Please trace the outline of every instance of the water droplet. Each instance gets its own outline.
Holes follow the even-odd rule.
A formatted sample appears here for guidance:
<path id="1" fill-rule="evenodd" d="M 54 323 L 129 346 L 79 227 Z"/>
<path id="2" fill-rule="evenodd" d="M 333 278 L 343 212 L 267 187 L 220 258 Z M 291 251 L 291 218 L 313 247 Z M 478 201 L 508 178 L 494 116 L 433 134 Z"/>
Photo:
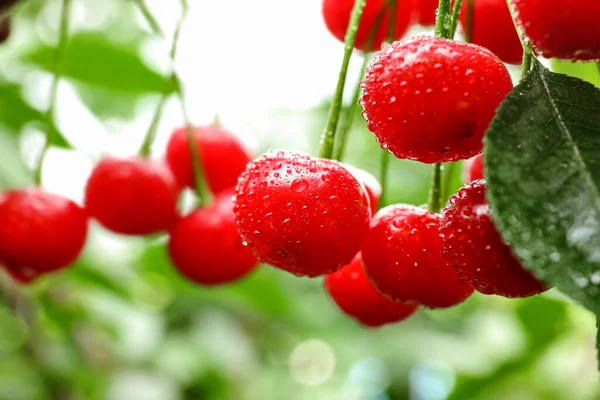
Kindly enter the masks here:
<path id="1" fill-rule="evenodd" d="M 308 185 L 307 181 L 303 179 L 297 179 L 292 182 L 291 187 L 292 191 L 299 193 L 302 192 L 307 189 Z"/>

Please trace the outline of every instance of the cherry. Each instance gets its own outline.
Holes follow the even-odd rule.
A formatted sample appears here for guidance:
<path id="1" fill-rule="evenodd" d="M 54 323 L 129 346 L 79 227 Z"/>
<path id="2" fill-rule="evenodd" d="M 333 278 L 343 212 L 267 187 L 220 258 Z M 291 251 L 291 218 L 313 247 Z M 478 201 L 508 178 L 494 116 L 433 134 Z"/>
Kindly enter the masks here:
<path id="1" fill-rule="evenodd" d="M 381 294 L 395 301 L 416 302 L 430 308 L 446 308 L 464 301 L 473 291 L 473 287 L 463 278 L 457 275 L 447 261 L 443 260 L 441 239 L 438 232 L 440 216 L 412 205 L 393 205 L 380 210 L 374 218 L 362 248 L 362 254 L 365 270 L 371 282 Z"/>
<path id="2" fill-rule="evenodd" d="M 9 191 L 0 195 L 0 258 L 7 272 L 17 280 L 23 283 L 27 283 L 46 273 L 53 272 L 68 266 L 76 260 L 84 246 L 86 240 L 88 218 L 84 210 L 69 199 L 34 188 Z"/>
<path id="3" fill-rule="evenodd" d="M 85 205 L 91 216 L 98 220 L 105 227 L 114 232 L 129 235 L 143 235 L 152 234 L 169 228 L 177 216 L 177 202 L 179 190 L 176 180 L 167 166 L 162 163 L 140 158 L 122 159 L 107 157 L 100 161 L 94 169 L 87 183 L 85 191 Z"/>
<path id="4" fill-rule="evenodd" d="M 325 286 L 333 300 L 343 312 L 355 318 L 366 327 L 378 327 L 387 324 L 401 321 L 412 315 L 417 309 L 419 305 L 392 301 L 378 293 L 369 281 L 364 271 L 360 254 L 359 252 L 350 264 L 333 273 L 326 276 L 325 281 Z"/>
<path id="5" fill-rule="evenodd" d="M 506 0 L 474 0 L 473 9 L 471 37 L 471 42 L 486 48 L 490 50 L 506 63 L 513 64 L 521 64 L 523 53 L 522 45 L 511 16 Z M 463 2 L 460 18 L 462 28 L 466 31 L 469 17 L 467 2 Z"/>
<path id="6" fill-rule="evenodd" d="M 204 169 L 204 176 L 211 191 L 216 194 L 232 189 L 236 185 L 238 177 L 244 170 L 250 158 L 241 142 L 230 132 L 215 124 L 214 124 L 195 128 L 194 132 Z M 185 126 L 173 132 L 167 146 L 166 157 L 167 162 L 181 186 L 195 188 L 194 176 Z"/>
<path id="7" fill-rule="evenodd" d="M 380 198 L 382 193 L 382 189 L 381 185 L 377 179 L 373 175 L 366 171 L 346 164 L 345 166 L 355 177 L 358 181 L 362 183 L 366 191 L 369 201 L 371 212 L 373 216 L 377 212 Z"/>
<path id="8" fill-rule="evenodd" d="M 436 11 L 439 4 L 439 0 L 419 0 L 419 24 L 425 26 L 431 26 L 435 24 L 436 20 Z"/>
<path id="9" fill-rule="evenodd" d="M 239 279 L 251 272 L 257 265 L 257 259 L 242 243 L 234 218 L 233 209 L 232 192 L 224 192 L 218 196 L 210 206 L 196 210 L 181 219 L 175 224 L 170 232 L 169 249 L 169 255 L 175 267 L 182 275 L 195 282 L 204 285 L 216 285 L 231 282 Z"/>
<path id="10" fill-rule="evenodd" d="M 366 48 L 371 37 L 374 26 L 378 21 L 382 9 L 387 6 L 387 0 L 367 0 L 360 22 L 355 44 L 355 48 L 365 51 L 371 51 L 380 49 L 387 35 L 389 20 L 389 10 L 385 9 L 376 34 L 373 38 L 371 45 L 368 49 Z M 339 40 L 344 42 L 345 36 L 348 26 L 352 9 L 354 4 L 354 0 L 323 0 L 322 7 L 322 11 L 326 26 L 333 35 Z M 401 38 L 413 22 L 416 16 L 416 7 L 415 0 L 397 0 L 395 32 L 395 39 Z"/>
<path id="11" fill-rule="evenodd" d="M 595 61 L 600 61 L 600 29 L 598 29 L 598 18 L 600 14 L 600 2 L 596 0 L 511 0 L 515 9 L 517 22 L 523 30 L 525 35 L 531 42 L 536 52 L 548 58 Z"/>
<path id="12" fill-rule="evenodd" d="M 512 89 L 512 81 L 504 64 L 488 50 L 476 45 L 429 36 L 417 36 L 392 43 L 377 54 L 361 85 L 364 90 L 360 103 L 370 131 L 374 133 L 384 149 L 388 148 L 396 157 L 416 160 L 427 163 L 455 161 L 472 157 L 481 151 L 483 135 L 501 101 Z"/>
<path id="13" fill-rule="evenodd" d="M 484 180 L 478 180 L 468 184 L 451 197 L 447 206 L 443 211 L 440 232 L 443 244 L 443 255 L 451 264 L 458 274 L 464 277 L 480 292 L 486 294 L 495 294 L 510 298 L 531 296 L 547 290 L 546 286 L 525 269 L 513 255 L 497 231 L 490 217 L 490 210 L 485 198 L 486 185 Z"/>
<path id="14" fill-rule="evenodd" d="M 482 153 L 476 156 L 469 159 L 466 163 L 465 174 L 465 178 L 466 182 L 470 182 L 484 178 L 483 162 L 483 158 Z"/>
<path id="15" fill-rule="evenodd" d="M 368 230 L 370 217 L 369 202 L 364 188 L 344 166 L 336 161 L 316 158 L 291 151 L 270 151 L 248 164 L 237 185 L 234 211 L 241 236 L 251 250 L 261 261 L 300 276 L 313 277 L 333 272 L 350 262 L 358 251 Z"/>

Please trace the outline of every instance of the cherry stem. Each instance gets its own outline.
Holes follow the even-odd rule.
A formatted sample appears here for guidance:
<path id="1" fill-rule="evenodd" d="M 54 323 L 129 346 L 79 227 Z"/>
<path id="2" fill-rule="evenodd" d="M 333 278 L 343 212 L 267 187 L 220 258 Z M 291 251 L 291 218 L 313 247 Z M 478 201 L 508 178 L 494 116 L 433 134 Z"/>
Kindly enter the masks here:
<path id="1" fill-rule="evenodd" d="M 390 152 L 386 149 L 382 149 L 382 152 L 380 166 L 380 183 L 381 187 L 380 206 L 386 204 L 385 202 L 387 191 L 387 186 L 390 157 Z M 394 41 L 396 32 L 397 0 L 388 0 L 389 16 L 389 22 L 387 36 L 387 42 L 391 44 Z"/>
<path id="2" fill-rule="evenodd" d="M 455 35 L 457 28 L 459 19 L 460 11 L 461 13 L 462 0 L 455 0 L 455 2 L 452 10 L 451 25 L 451 29 L 450 36 L 452 39 Z M 472 23 L 472 20 L 467 22 Z M 469 12 L 473 10 L 469 9 Z M 469 1 L 472 3 L 472 0 Z M 470 37 L 469 40 L 467 41 L 470 41 Z"/>
<path id="3" fill-rule="evenodd" d="M 439 0 L 439 5 L 438 5 L 435 29 L 435 35 L 439 37 L 451 40 L 453 37 L 453 32 L 452 28 L 454 23 L 453 18 L 458 19 L 459 12 L 453 13 L 451 15 L 451 0 Z M 429 211 L 433 213 L 439 213 L 442 206 L 442 176 L 443 164 L 439 162 L 434 165 L 432 175 L 432 181 L 429 193 L 428 206 Z"/>
<path id="4" fill-rule="evenodd" d="M 186 128 L 186 133 L 190 152 L 196 190 L 196 193 L 202 205 L 210 204 L 211 194 L 205 182 L 200 150 L 194 134 L 194 129 L 185 104 L 185 98 L 181 80 L 176 72 L 174 67 L 179 39 L 183 23 L 187 15 L 189 7 L 186 0 L 180 0 L 182 9 L 182 12 L 174 33 L 172 45 L 169 54 L 173 70 L 169 78 L 164 92 L 155 112 L 153 119 L 141 149 L 141 154 L 149 154 L 149 149 L 154 139 L 156 129 L 161 117 L 164 105 L 169 95 L 170 89 L 174 89 L 180 102 L 184 121 Z M 164 38 L 165 36 L 156 20 L 143 0 L 136 0 L 139 10 L 145 18 L 153 33 Z"/>
<path id="5" fill-rule="evenodd" d="M 442 171 L 444 167 L 442 163 L 438 162 L 433 166 L 432 180 L 430 188 L 428 204 L 428 208 L 430 212 L 435 213 L 439 213 L 442 207 Z"/>
<path id="6" fill-rule="evenodd" d="M 533 51 L 530 43 L 525 39 L 524 34 L 522 30 L 517 22 L 516 18 L 516 14 L 511 2 L 511 0 L 506 0 L 509 11 L 523 48 L 523 55 L 521 67 L 521 79 L 526 76 L 529 71 L 530 71 L 533 59 Z"/>
<path id="7" fill-rule="evenodd" d="M 41 185 L 43 162 L 49 148 L 60 134 L 57 129 L 54 123 L 54 115 L 57 100 L 59 83 L 62 77 L 64 60 L 68 43 L 69 25 L 71 6 L 71 0 L 63 0 L 61 8 L 60 21 L 59 40 L 55 54 L 54 65 L 53 78 L 50 91 L 50 97 L 48 109 L 45 114 L 45 118 L 47 127 L 45 144 L 37 161 L 34 173 L 35 181 L 38 186 Z"/>
<path id="8" fill-rule="evenodd" d="M 365 54 L 359 78 L 356 84 L 351 102 L 345 109 L 345 115 L 342 121 L 335 140 L 336 146 L 333 153 L 333 159 L 340 161 L 343 160 L 345 153 L 348 135 L 353 124 L 361 92 L 360 84 L 364 77 L 366 69 L 369 59 L 367 54 Z"/>
<path id="9" fill-rule="evenodd" d="M 345 37 L 344 46 L 344 54 L 333 99 L 331 105 L 327 122 L 326 127 L 321 137 L 321 145 L 319 151 L 319 157 L 330 159 L 332 157 L 337 127 L 339 121 L 342 105 L 344 88 L 349 64 L 355 43 L 360 20 L 367 0 L 355 0 Z"/>
<path id="10" fill-rule="evenodd" d="M 144 0 L 135 0 L 139 10 L 150 27 L 152 32 L 160 36 L 164 37 L 164 34 L 161 29 L 157 21 L 152 14 L 149 9 Z"/>
<path id="11" fill-rule="evenodd" d="M 442 38 L 451 39 L 452 29 L 451 0 L 439 0 L 435 28 L 435 35 Z"/>

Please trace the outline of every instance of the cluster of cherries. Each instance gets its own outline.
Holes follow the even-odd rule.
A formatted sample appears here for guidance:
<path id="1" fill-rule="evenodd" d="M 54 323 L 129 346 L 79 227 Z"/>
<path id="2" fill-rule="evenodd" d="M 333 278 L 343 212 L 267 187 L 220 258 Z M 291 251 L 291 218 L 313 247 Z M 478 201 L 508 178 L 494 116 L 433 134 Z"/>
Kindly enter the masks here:
<path id="1" fill-rule="evenodd" d="M 251 161 L 247 152 L 231 133 L 216 125 L 196 128 L 193 135 L 206 182 L 215 198 L 187 215 L 180 215 L 176 206 L 182 189 L 196 187 L 194 164 L 185 127 L 175 131 L 170 138 L 165 160 L 104 158 L 96 165 L 86 185 L 84 208 L 65 198 L 36 189 L 14 190 L 0 194 L 0 263 L 17 281 L 28 282 L 74 263 L 85 243 L 90 216 L 111 231 L 126 235 L 148 235 L 167 231 L 169 254 L 176 269 L 190 280 L 208 286 L 234 281 L 250 273 L 260 261 L 302 277 L 325 276 L 325 286 L 338 307 L 365 325 L 373 327 L 406 319 L 420 306 L 435 309 L 451 307 L 463 301 L 475 291 L 514 298 L 531 296 L 545 291 L 548 287 L 521 266 L 495 228 L 486 201 L 481 154 L 483 136 L 500 103 L 512 89 L 512 81 L 503 62 L 517 63 L 522 51 L 505 0 L 475 0 L 471 41 L 485 46 L 423 35 L 397 41 L 379 51 L 367 70 L 360 101 L 369 130 L 374 133 L 381 146 L 399 158 L 431 163 L 467 160 L 467 185 L 451 197 L 441 214 L 403 203 L 377 210 L 382 187 L 370 174 L 335 161 L 314 157 L 285 149 L 270 151 Z M 599 15 L 599 1 L 579 1 L 571 13 L 580 19 L 576 27 L 540 0 L 514 0 L 518 21 L 540 54 L 565 58 L 600 60 L 600 40 L 581 25 L 596 23 L 586 15 Z M 437 1 L 398 0 L 396 34 L 399 39 L 418 16 L 423 24 L 433 23 Z M 354 0 L 323 0 L 323 13 L 327 26 L 340 41 L 345 34 Z M 368 0 L 359 29 L 356 47 L 363 50 L 385 0 Z M 385 37 L 382 29 L 371 45 L 380 47 Z"/>
<path id="2" fill-rule="evenodd" d="M 256 267 L 257 259 L 242 245 L 234 219 L 232 197 L 237 178 L 250 160 L 250 156 L 234 135 L 217 125 L 196 128 L 193 135 L 200 152 L 206 183 L 214 195 L 213 202 L 184 216 L 179 215 L 177 204 L 183 188 L 195 186 L 191 155 L 185 127 L 174 131 L 170 139 L 164 161 L 138 157 L 123 159 L 106 157 L 95 166 L 87 182 L 83 209 L 69 199 L 34 188 L 9 191 L 0 195 L 0 262 L 8 273 L 20 282 L 27 283 L 44 274 L 59 270 L 73 263 L 78 257 L 86 241 L 89 217 L 93 218 L 106 228 L 118 234 L 138 236 L 169 232 L 169 254 L 175 266 L 183 275 L 200 284 L 215 285 L 238 279 Z"/>

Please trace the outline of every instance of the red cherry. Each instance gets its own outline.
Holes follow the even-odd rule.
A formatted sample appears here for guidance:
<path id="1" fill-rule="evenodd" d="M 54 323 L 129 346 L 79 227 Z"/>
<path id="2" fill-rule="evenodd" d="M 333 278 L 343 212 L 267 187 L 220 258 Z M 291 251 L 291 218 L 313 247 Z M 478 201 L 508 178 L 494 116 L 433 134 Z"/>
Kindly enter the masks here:
<path id="1" fill-rule="evenodd" d="M 466 162 L 465 175 L 465 181 L 470 182 L 481 179 L 484 179 L 483 158 L 482 154 L 480 154 L 471 158 Z"/>
<path id="2" fill-rule="evenodd" d="M 490 217 L 490 210 L 485 198 L 486 183 L 482 180 L 478 180 L 468 184 L 451 197 L 447 206 L 443 211 L 440 232 L 442 237 L 444 257 L 448 260 L 459 275 L 463 276 L 480 292 L 486 294 L 495 294 L 510 298 L 531 296 L 547 290 L 546 286 L 525 269 L 512 254 L 510 248 L 506 245 L 497 231 Z"/>
<path id="3" fill-rule="evenodd" d="M 41 275 L 67 267 L 77 259 L 86 241 L 88 217 L 83 209 L 70 200 L 60 196 L 44 192 L 35 188 L 11 191 L 0 194 L 0 258 L 8 273 L 20 282 L 27 283 Z"/>
<path id="4" fill-rule="evenodd" d="M 471 42 L 486 48 L 490 50 L 506 63 L 513 64 L 520 64 L 522 60 L 523 48 L 511 16 L 506 0 L 475 0 L 473 7 Z M 460 20 L 463 30 L 467 29 L 468 13 L 468 8 L 466 0 L 462 5 Z"/>
<path id="5" fill-rule="evenodd" d="M 382 193 L 382 189 L 381 185 L 377 179 L 373 175 L 366 171 L 349 165 L 345 164 L 345 166 L 365 188 L 369 201 L 371 212 L 373 216 L 377 212 L 380 198 Z"/>
<path id="6" fill-rule="evenodd" d="M 499 104 L 512 89 L 512 81 L 504 64 L 488 50 L 476 45 L 429 36 L 418 36 L 396 42 L 378 52 L 368 70 L 362 85 L 364 90 L 360 103 L 370 131 L 375 133 L 383 148 L 387 148 L 398 158 L 417 160 L 426 163 L 455 161 L 472 157 L 481 151 L 483 136 Z"/>
<path id="7" fill-rule="evenodd" d="M 387 0 L 367 0 L 360 22 L 355 44 L 355 48 L 365 51 L 371 51 L 379 49 L 386 38 L 388 29 L 389 14 L 389 10 L 384 11 L 379 28 L 369 49 L 366 48 L 373 28 L 383 7 L 387 7 Z M 330 32 L 339 40 L 344 42 L 345 36 L 348 26 L 352 9 L 354 4 L 354 0 L 323 0 L 322 7 L 322 11 L 325 23 Z M 397 5 L 395 31 L 395 39 L 401 38 L 413 22 L 416 17 L 416 7 L 415 0 L 398 0 Z"/>
<path id="8" fill-rule="evenodd" d="M 419 24 L 425 26 L 430 26 L 435 24 L 436 20 L 436 11 L 439 4 L 439 0 L 419 0 Z"/>
<path id="9" fill-rule="evenodd" d="M 212 192 L 216 194 L 232 189 L 236 184 L 239 176 L 244 170 L 250 158 L 243 145 L 233 134 L 217 125 L 195 127 L 194 133 L 200 153 L 206 181 Z M 186 130 L 185 126 L 173 132 L 169 141 L 166 152 L 166 160 L 181 186 L 194 188 L 195 184 Z"/>
<path id="10" fill-rule="evenodd" d="M 125 159 L 119 159 L 108 157 L 100 161 L 94 169 L 87 183 L 85 194 L 85 205 L 91 216 L 97 219 L 103 226 L 116 233 L 131 235 L 146 235 L 168 229 L 175 220 L 177 213 L 176 209 L 179 189 L 174 176 L 166 165 L 146 159 L 137 158 Z"/>
<path id="11" fill-rule="evenodd" d="M 418 305 L 392 301 L 378 293 L 368 280 L 363 268 L 360 253 L 350 263 L 334 273 L 327 275 L 325 279 L 325 285 L 331 297 L 343 312 L 355 318 L 364 325 L 370 327 L 378 327 L 387 324 L 401 321 L 412 315 L 417 310 Z"/>
<path id="12" fill-rule="evenodd" d="M 393 205 L 380 210 L 371 223 L 371 227 L 362 248 L 362 254 L 365 270 L 371 282 L 381 294 L 395 301 L 416 302 L 430 308 L 446 308 L 464 301 L 473 291 L 473 286 L 457 275 L 447 261 L 442 258 L 442 245 L 439 233 L 439 215 L 411 205 Z"/>
<path id="13" fill-rule="evenodd" d="M 358 251 L 368 229 L 370 214 L 368 199 L 363 187 L 343 165 L 336 161 L 316 158 L 291 151 L 270 151 L 248 164 L 237 185 L 234 212 L 242 239 L 247 242 L 251 251 L 262 261 L 300 276 L 312 277 L 333 272 L 350 262 Z"/>
<path id="14" fill-rule="evenodd" d="M 234 219 L 232 193 L 227 192 L 216 197 L 214 202 L 208 207 L 196 210 L 176 223 L 170 233 L 169 248 L 169 253 L 175 267 L 183 275 L 194 282 L 204 285 L 217 285 L 238 280 L 254 270 L 257 265 L 257 260 L 251 252 L 243 245 Z"/>
<path id="15" fill-rule="evenodd" d="M 600 61 L 600 30 L 598 26 L 600 14 L 600 1 L 596 0 L 512 0 L 516 15 L 516 20 L 523 30 L 525 35 L 531 42 L 536 52 L 548 58 L 595 61 Z"/>

